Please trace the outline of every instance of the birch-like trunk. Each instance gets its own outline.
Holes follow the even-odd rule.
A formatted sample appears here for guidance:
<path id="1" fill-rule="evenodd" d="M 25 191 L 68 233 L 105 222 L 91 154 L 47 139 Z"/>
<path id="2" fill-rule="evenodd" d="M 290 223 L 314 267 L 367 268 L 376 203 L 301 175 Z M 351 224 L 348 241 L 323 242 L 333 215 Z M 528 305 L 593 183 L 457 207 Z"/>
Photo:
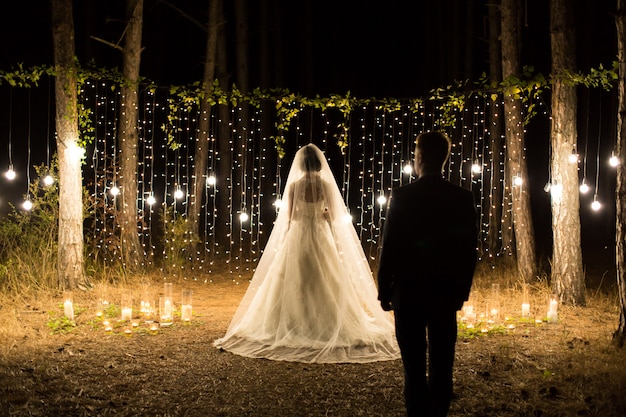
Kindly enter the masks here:
<path id="1" fill-rule="evenodd" d="M 561 302 L 572 305 L 585 305 L 586 301 L 584 275 L 582 261 L 578 164 L 570 162 L 569 158 L 577 150 L 577 94 L 575 86 L 570 85 L 562 79 L 564 71 L 575 71 L 576 67 L 575 55 L 573 5 L 568 0 L 550 0 L 550 23 L 553 85 L 552 93 L 551 158 L 551 196 L 553 247 L 551 281 L 553 292 L 558 295 Z"/>
<path id="2" fill-rule="evenodd" d="M 515 96 L 513 91 L 505 91 L 504 106 L 506 146 L 506 173 L 505 184 L 511 184 L 510 189 L 511 206 L 518 272 L 523 281 L 528 282 L 534 279 L 536 275 L 536 260 L 534 236 L 534 230 L 530 207 L 530 198 L 528 190 L 528 175 L 525 154 L 523 117 L 521 100 Z M 516 0 L 503 0 L 501 9 L 502 27 L 501 34 L 503 79 L 513 76 L 519 76 L 521 69 L 520 59 L 521 27 L 519 20 L 521 15 L 520 1 Z"/>
<path id="3" fill-rule="evenodd" d="M 84 284 L 83 231 L 82 171 L 81 167 L 84 150 L 79 144 L 78 114 L 77 107 L 77 76 L 76 72 L 73 16 L 71 0 L 50 0 L 54 58 L 57 73 L 55 81 L 55 96 L 59 186 L 58 276 L 59 289 L 74 289 Z"/>
<path id="4" fill-rule="evenodd" d="M 125 267 L 133 269 L 139 267 L 142 263 L 145 253 L 139 241 L 138 228 L 137 154 L 138 144 L 138 86 L 141 55 L 143 0 L 127 0 L 126 11 L 127 25 L 124 37 L 125 41 L 123 51 L 123 74 L 125 81 L 120 90 L 120 107 L 118 137 L 119 159 L 119 184 L 121 192 L 119 196 L 120 202 L 118 217 L 118 222 L 120 229 L 120 240 L 122 257 Z"/>

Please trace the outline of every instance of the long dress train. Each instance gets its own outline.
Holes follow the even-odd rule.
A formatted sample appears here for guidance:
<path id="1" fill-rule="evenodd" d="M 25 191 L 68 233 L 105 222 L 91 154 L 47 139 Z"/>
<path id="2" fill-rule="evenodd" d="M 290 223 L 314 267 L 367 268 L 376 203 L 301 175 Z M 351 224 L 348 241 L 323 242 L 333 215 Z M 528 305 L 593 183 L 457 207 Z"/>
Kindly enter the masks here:
<path id="1" fill-rule="evenodd" d="M 391 314 L 383 311 L 378 302 L 374 279 L 351 222 L 346 222 L 346 211 L 343 202 L 333 202 L 336 185 L 321 178 L 323 174 L 330 175 L 322 168 L 320 173 L 303 173 L 295 180 L 291 173 L 285 187 L 288 192 L 286 213 L 287 221 L 281 223 L 280 214 L 254 276 L 225 336 L 215 341 L 214 346 L 243 356 L 276 360 L 325 363 L 350 362 L 367 362 L 396 359 L 399 355 Z M 338 203 L 344 210 L 338 214 Z M 297 153 L 294 165 L 299 158 Z"/>

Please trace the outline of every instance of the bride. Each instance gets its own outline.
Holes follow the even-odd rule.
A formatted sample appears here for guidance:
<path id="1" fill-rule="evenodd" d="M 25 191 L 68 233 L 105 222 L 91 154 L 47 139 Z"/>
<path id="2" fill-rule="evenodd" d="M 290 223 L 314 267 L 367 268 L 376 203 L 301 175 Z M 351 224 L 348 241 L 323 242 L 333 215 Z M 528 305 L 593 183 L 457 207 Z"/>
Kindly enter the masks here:
<path id="1" fill-rule="evenodd" d="M 242 356 L 287 361 L 326 363 L 353 362 L 368 362 L 397 359 L 399 355 L 391 313 L 384 312 L 377 301 L 377 292 L 370 268 L 328 164 L 321 151 L 313 143 L 300 148 L 296 154 L 285 185 L 285 197 L 265 249 L 254 275 L 225 335 L 213 343 L 216 347 Z"/>

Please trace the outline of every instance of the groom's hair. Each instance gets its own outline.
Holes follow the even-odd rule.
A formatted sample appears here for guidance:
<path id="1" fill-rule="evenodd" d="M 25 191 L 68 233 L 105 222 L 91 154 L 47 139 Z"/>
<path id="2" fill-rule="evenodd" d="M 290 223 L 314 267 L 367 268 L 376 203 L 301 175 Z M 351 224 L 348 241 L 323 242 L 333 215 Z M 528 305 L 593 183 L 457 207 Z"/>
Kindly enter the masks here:
<path id="1" fill-rule="evenodd" d="M 422 159 L 422 163 L 429 167 L 441 169 L 450 155 L 451 144 L 450 140 L 446 134 L 441 132 L 424 132 L 417 136 L 416 143 L 416 149 L 421 155 Z"/>
<path id="2" fill-rule="evenodd" d="M 312 148 L 314 147 L 306 146 L 303 149 L 303 154 L 302 169 L 306 172 L 319 172 L 321 169 L 321 162 L 318 157 L 316 151 Z"/>

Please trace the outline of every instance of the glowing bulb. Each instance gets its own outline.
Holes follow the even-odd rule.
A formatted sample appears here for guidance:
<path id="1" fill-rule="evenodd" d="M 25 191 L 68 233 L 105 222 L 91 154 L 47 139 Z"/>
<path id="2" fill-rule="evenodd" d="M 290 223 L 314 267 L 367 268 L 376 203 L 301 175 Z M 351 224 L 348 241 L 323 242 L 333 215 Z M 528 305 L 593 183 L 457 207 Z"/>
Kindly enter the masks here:
<path id="1" fill-rule="evenodd" d="M 411 164 L 406 164 L 403 168 L 403 172 L 406 174 L 411 174 L 413 172 L 413 168 Z"/>
<path id="2" fill-rule="evenodd" d="M 552 198 L 556 201 L 558 201 L 561 199 L 562 195 L 562 185 L 560 184 L 552 184 L 550 190 Z"/>
<path id="3" fill-rule="evenodd" d="M 216 177 L 213 175 L 209 175 L 207 179 L 207 185 L 212 186 L 214 186 L 216 183 Z"/>
<path id="4" fill-rule="evenodd" d="M 551 189 L 551 184 L 552 183 L 548 182 L 544 185 L 543 191 L 544 189 L 544 192 L 549 193 Z"/>
<path id="5" fill-rule="evenodd" d="M 177 189 L 174 194 L 175 199 L 177 199 L 178 200 L 183 198 L 184 196 L 184 194 L 182 190 L 181 189 Z"/>
<path id="6" fill-rule="evenodd" d="M 239 217 L 240 217 L 240 221 L 242 222 L 246 222 L 249 218 L 248 214 L 246 212 L 242 212 Z"/>
<path id="7" fill-rule="evenodd" d="M 54 183 L 54 179 L 51 174 L 47 174 L 42 180 L 44 185 L 46 186 L 50 186 Z"/>
<path id="8" fill-rule="evenodd" d="M 115 197 L 116 196 L 120 194 L 120 190 L 116 185 L 112 186 L 110 190 L 110 194 Z"/>
<path id="9" fill-rule="evenodd" d="M 513 182 L 514 186 L 521 186 L 523 184 L 523 180 L 522 177 L 518 176 L 514 176 L 513 178 Z"/>
<path id="10" fill-rule="evenodd" d="M 80 162 L 84 157 L 86 152 L 85 148 L 80 147 L 80 146 L 73 142 L 72 142 L 68 145 L 67 149 L 68 155 L 73 161 L 74 162 Z"/>
<path id="11" fill-rule="evenodd" d="M 380 205 L 384 205 L 387 201 L 387 199 L 384 195 L 380 195 L 377 199 L 377 201 Z"/>
<path id="12" fill-rule="evenodd" d="M 578 159 L 579 157 L 577 153 L 573 152 L 568 157 L 568 161 L 573 164 L 578 162 Z"/>
<path id="13" fill-rule="evenodd" d="M 26 199 L 23 203 L 22 206 L 25 210 L 30 211 L 32 209 L 33 205 L 30 199 Z"/>
<path id="14" fill-rule="evenodd" d="M 16 177 L 16 173 L 13 169 L 13 167 L 11 164 L 5 174 L 5 177 L 9 180 L 14 180 Z"/>
<path id="15" fill-rule="evenodd" d="M 352 215 L 351 217 L 350 213 L 345 213 L 342 218 L 343 222 L 346 223 L 351 223 L 352 221 Z"/>
<path id="16" fill-rule="evenodd" d="M 601 209 L 602 206 L 600 202 L 595 199 L 598 197 L 594 197 L 594 201 L 591 203 L 591 207 L 593 211 L 597 211 Z"/>
<path id="17" fill-rule="evenodd" d="M 615 167 L 617 167 L 619 164 L 619 159 L 617 156 L 613 155 L 612 155 L 609 160 L 609 162 L 610 166 Z"/>
<path id="18" fill-rule="evenodd" d="M 283 206 L 283 201 L 279 198 L 278 197 L 274 203 L 274 206 L 279 209 Z"/>
<path id="19" fill-rule="evenodd" d="M 583 178 L 583 181 L 579 188 L 580 192 L 584 194 L 588 192 L 589 191 L 589 187 L 585 182 Z"/>
<path id="20" fill-rule="evenodd" d="M 146 202 L 151 206 L 156 203 L 156 198 L 152 195 L 151 195 L 147 197 Z"/>
<path id="21" fill-rule="evenodd" d="M 473 174 L 478 174 L 482 172 L 482 167 L 478 162 L 474 162 L 476 163 L 472 164 L 471 170 Z"/>

